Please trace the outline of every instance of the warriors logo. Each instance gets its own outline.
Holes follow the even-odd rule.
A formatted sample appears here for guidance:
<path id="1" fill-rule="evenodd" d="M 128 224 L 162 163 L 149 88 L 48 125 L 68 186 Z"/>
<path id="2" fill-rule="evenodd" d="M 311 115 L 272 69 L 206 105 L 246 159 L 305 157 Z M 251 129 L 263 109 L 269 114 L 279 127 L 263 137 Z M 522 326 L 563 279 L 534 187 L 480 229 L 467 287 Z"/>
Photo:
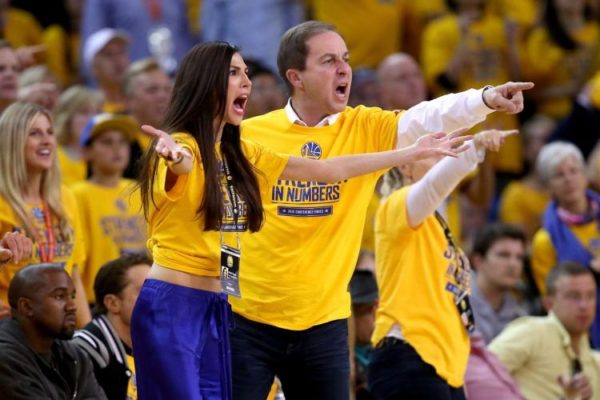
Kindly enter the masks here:
<path id="1" fill-rule="evenodd" d="M 322 150 L 319 144 L 315 142 L 308 142 L 303 145 L 301 149 L 301 153 L 302 157 L 316 160 L 320 159 L 322 154 Z"/>

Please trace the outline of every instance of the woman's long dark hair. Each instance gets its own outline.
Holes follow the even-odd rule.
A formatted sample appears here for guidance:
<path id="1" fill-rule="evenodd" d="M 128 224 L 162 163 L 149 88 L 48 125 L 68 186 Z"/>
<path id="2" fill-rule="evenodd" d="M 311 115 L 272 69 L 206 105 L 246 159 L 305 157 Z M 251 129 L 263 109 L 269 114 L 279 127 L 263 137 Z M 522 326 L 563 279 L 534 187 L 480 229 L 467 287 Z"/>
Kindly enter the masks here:
<path id="1" fill-rule="evenodd" d="M 221 174 L 215 147 L 216 143 L 215 118 L 220 123 L 226 109 L 229 73 L 232 56 L 240 50 L 226 42 L 211 42 L 195 46 L 183 58 L 175 79 L 172 99 L 165 117 L 164 130 L 170 133 L 177 132 L 186 132 L 192 135 L 199 146 L 204 174 L 204 196 L 197 213 L 204 212 L 204 230 L 219 230 L 223 219 L 223 199 L 221 187 Z M 263 221 L 263 208 L 255 169 L 242 152 L 240 140 L 240 127 L 226 123 L 223 130 L 220 147 L 223 160 L 227 163 L 234 181 L 237 193 L 246 204 L 248 227 L 250 231 L 259 231 Z M 144 156 L 140 172 L 139 183 L 145 215 L 148 216 L 158 162 L 158 157 L 152 145 Z"/>
<path id="2" fill-rule="evenodd" d="M 570 34 L 562 24 L 559 18 L 558 11 L 555 4 L 555 0 L 546 0 L 544 11 L 544 23 L 552 40 L 560 47 L 565 50 L 575 50 L 578 46 L 577 42 L 572 38 Z"/>

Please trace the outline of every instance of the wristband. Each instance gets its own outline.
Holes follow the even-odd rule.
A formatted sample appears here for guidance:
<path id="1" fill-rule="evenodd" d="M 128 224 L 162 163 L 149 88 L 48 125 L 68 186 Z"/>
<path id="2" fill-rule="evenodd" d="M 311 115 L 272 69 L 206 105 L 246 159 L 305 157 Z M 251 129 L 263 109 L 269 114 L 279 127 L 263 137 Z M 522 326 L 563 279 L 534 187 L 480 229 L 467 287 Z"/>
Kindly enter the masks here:
<path id="1" fill-rule="evenodd" d="M 483 88 L 482 93 L 482 100 L 484 104 L 484 105 L 490 109 L 495 110 L 495 108 L 491 106 L 486 102 L 484 94 L 486 90 L 493 88 L 495 87 L 491 85 L 487 85 Z"/>

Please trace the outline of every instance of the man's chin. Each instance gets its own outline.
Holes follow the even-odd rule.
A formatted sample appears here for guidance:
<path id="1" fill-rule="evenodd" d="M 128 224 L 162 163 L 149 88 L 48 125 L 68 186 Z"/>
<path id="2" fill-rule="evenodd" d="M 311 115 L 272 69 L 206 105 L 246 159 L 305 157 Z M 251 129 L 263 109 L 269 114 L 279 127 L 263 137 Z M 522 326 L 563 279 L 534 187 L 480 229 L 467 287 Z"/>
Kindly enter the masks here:
<path id="1" fill-rule="evenodd" d="M 57 338 L 57 339 L 64 340 L 69 340 L 73 338 L 75 330 L 74 328 L 64 328 L 59 334 Z"/>

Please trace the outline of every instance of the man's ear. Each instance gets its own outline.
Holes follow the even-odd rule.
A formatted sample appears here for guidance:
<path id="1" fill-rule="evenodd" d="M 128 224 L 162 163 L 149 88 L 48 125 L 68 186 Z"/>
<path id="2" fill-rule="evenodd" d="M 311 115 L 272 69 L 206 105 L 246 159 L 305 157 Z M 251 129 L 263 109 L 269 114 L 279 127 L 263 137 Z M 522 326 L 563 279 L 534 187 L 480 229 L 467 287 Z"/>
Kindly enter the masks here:
<path id="1" fill-rule="evenodd" d="M 32 317 L 33 315 L 33 308 L 31 304 L 31 300 L 28 298 L 24 297 L 20 297 L 17 302 L 17 310 L 20 315 L 23 315 L 28 317 Z"/>
<path id="2" fill-rule="evenodd" d="M 542 304 L 545 310 L 548 312 L 552 310 L 554 301 L 553 296 L 549 296 L 547 295 L 542 298 Z"/>
<path id="3" fill-rule="evenodd" d="M 104 305 L 108 312 L 112 314 L 119 314 L 120 312 L 120 308 L 121 304 L 120 300 L 116 295 L 112 294 L 107 294 L 109 295 L 104 296 Z"/>
<path id="4" fill-rule="evenodd" d="M 299 70 L 295 69 L 288 69 L 285 74 L 287 79 L 294 88 L 299 89 L 303 89 L 303 85 Z"/>
<path id="5" fill-rule="evenodd" d="M 82 156 L 83 160 L 87 161 L 87 162 L 91 161 L 91 144 L 88 144 L 82 148 Z"/>
<path id="6" fill-rule="evenodd" d="M 476 272 L 478 271 L 483 259 L 482 255 L 481 255 L 477 253 L 473 253 L 470 258 L 471 263 L 473 267 Z"/>

